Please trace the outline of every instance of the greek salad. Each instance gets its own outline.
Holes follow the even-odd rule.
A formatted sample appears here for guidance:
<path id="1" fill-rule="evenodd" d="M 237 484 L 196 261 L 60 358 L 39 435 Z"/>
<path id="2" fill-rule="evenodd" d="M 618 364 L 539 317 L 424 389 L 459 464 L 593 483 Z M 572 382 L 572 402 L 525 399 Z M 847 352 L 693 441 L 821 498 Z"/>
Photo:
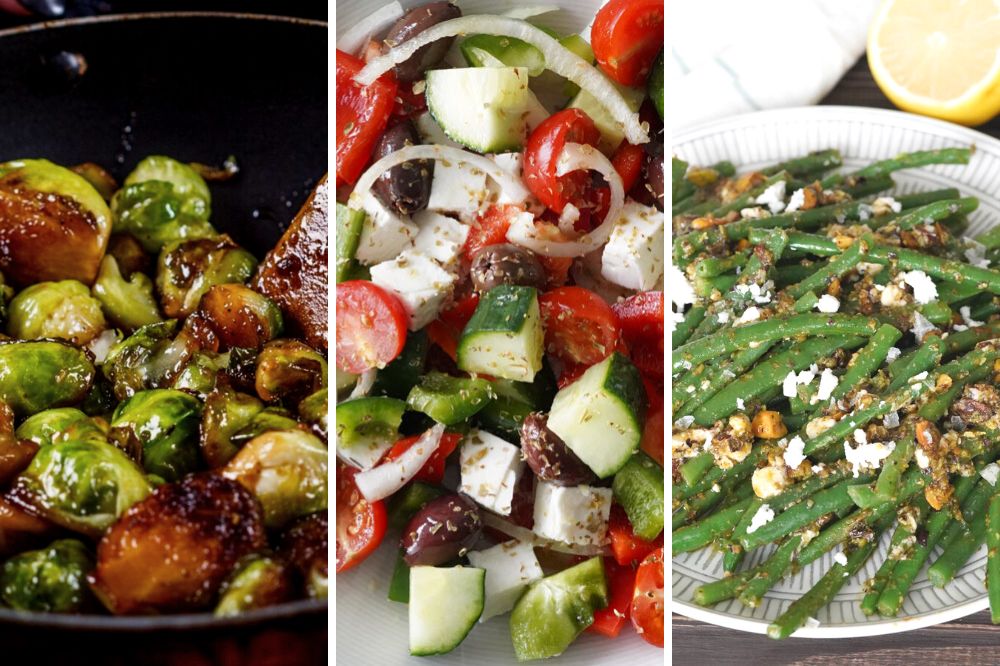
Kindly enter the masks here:
<path id="1" fill-rule="evenodd" d="M 398 549 L 397 563 L 385 591 L 390 601 L 408 604 L 410 654 L 447 654 L 483 621 L 506 615 L 514 651 L 520 661 L 558 656 L 584 631 L 611 637 L 633 630 L 654 646 L 663 647 L 663 536 L 664 514 L 663 424 L 664 248 L 663 181 L 663 0 L 611 0 L 600 9 L 586 35 L 557 33 L 545 25 L 554 7 L 521 8 L 499 15 L 465 15 L 457 5 L 439 1 L 405 10 L 395 1 L 377 10 L 338 40 L 336 104 L 337 264 L 336 311 L 337 574 L 379 577 L 362 563 L 378 548 Z"/>

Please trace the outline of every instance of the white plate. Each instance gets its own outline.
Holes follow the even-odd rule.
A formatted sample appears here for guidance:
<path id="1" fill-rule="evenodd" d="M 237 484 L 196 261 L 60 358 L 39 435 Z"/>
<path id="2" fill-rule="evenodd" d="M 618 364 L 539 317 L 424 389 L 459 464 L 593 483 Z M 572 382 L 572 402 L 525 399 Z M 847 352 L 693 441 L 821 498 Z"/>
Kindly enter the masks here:
<path id="1" fill-rule="evenodd" d="M 387 600 L 386 595 L 395 557 L 393 545 L 386 542 L 369 560 L 336 578 L 336 640 L 337 662 L 352 666 L 374 664 L 392 666 L 399 664 L 497 666 L 516 663 L 510 637 L 507 615 L 492 619 L 476 627 L 455 651 L 439 657 L 409 657 L 407 606 Z M 546 662 L 562 666 L 593 666 L 600 664 L 620 663 L 632 666 L 648 666 L 663 664 L 663 650 L 649 646 L 627 626 L 620 637 L 612 640 L 598 635 L 584 634 L 560 657 Z M 499 13 L 511 8 L 544 5 L 558 5 L 559 11 L 539 17 L 539 21 L 561 33 L 581 32 L 591 24 L 598 7 L 604 3 L 599 0 L 457 0 L 464 14 L 483 13 Z M 336 22 L 338 36 L 364 16 L 383 5 L 382 0 L 338 0 L 336 4 Z M 400 0 L 404 8 L 423 4 L 422 0 Z M 395 542 L 399 535 L 390 535 L 386 540 Z"/>
<path id="2" fill-rule="evenodd" d="M 673 153 L 692 164 L 706 165 L 728 158 L 742 171 L 823 148 L 836 148 L 842 152 L 846 167 L 853 168 L 907 151 L 975 144 L 976 152 L 968 166 L 940 166 L 894 173 L 898 193 L 953 187 L 980 200 L 979 209 L 970 216 L 970 237 L 995 225 L 1000 217 L 1000 141 L 970 129 L 935 120 L 894 111 L 853 107 L 811 107 L 763 112 L 712 122 L 680 132 L 673 140 Z M 985 547 L 973 557 L 950 584 L 942 589 L 932 586 L 921 571 L 897 618 L 866 617 L 860 612 L 861 584 L 873 574 L 886 555 L 887 534 L 876 555 L 869 559 L 863 570 L 849 581 L 831 603 L 817 614 L 820 626 L 800 629 L 794 636 L 825 638 L 870 636 L 910 630 L 949 621 L 989 607 L 984 584 L 986 560 Z M 794 601 L 817 581 L 832 564 L 832 553 L 782 581 L 767 594 L 759 607 L 751 610 L 735 599 L 706 609 L 693 604 L 693 592 L 700 584 L 722 577 L 721 554 L 704 550 L 673 557 L 672 572 L 673 611 L 724 627 L 760 633 Z M 746 558 L 751 566 L 763 559 L 760 551 Z"/>

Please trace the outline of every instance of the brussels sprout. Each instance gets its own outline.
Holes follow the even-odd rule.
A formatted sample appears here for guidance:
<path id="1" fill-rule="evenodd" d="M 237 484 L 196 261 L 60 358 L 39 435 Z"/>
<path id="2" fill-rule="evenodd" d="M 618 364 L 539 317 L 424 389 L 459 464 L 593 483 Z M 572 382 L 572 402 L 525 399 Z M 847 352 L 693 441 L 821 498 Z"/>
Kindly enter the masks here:
<path id="1" fill-rule="evenodd" d="M 325 357 L 311 347 L 299 341 L 290 339 L 280 339 L 268 343 L 258 356 L 255 377 L 255 388 L 260 398 L 269 402 L 283 400 L 293 404 L 310 394 L 327 386 L 327 363 Z"/>
<path id="2" fill-rule="evenodd" d="M 2 432 L 0 436 L 0 487 L 5 487 L 21 472 L 28 466 L 39 449 L 39 445 L 31 441 L 17 439 L 11 432 Z M 3 528 L 0 526 L 0 541 L 2 541 Z"/>
<path id="3" fill-rule="evenodd" d="M 40 449 L 26 470 L 17 477 L 11 492 L 15 501 L 32 508 L 54 523 L 90 536 L 98 536 L 128 508 L 148 495 L 151 487 L 142 472 L 125 454 L 100 437 L 88 434 L 85 438 L 57 441 Z"/>
<path id="4" fill-rule="evenodd" d="M 7 497 L 0 496 L 0 557 L 15 554 L 28 549 L 41 547 L 60 534 L 63 530 L 53 523 L 38 516 L 22 507 Z"/>
<path id="5" fill-rule="evenodd" d="M 227 236 L 223 235 L 217 238 L 193 240 L 171 243 L 165 247 L 159 257 L 156 282 L 163 310 L 169 317 L 185 317 L 196 309 L 202 297 L 213 285 L 229 283 L 244 283 L 252 276 L 257 264 L 256 259 L 248 252 L 240 247 Z"/>
<path id="6" fill-rule="evenodd" d="M 257 348 L 281 334 L 283 326 L 281 312 L 275 303 L 266 297 L 240 284 L 223 284 L 212 286 L 202 297 L 199 308 L 224 347 Z"/>
<path id="7" fill-rule="evenodd" d="M 220 598 L 214 612 L 215 616 L 234 616 L 246 611 L 283 602 L 291 598 L 291 584 L 286 566 L 275 558 L 263 556 L 255 556 L 236 568 L 222 588 Z"/>
<path id="8" fill-rule="evenodd" d="M 57 282 L 42 282 L 28 287 L 17 294 L 9 304 L 7 331 L 12 337 L 23 339 L 57 338 L 68 340 L 78 345 L 84 345 L 106 328 L 100 302 L 92 297 L 88 288 L 77 280 L 64 280 Z"/>
<path id="9" fill-rule="evenodd" d="M 98 374 L 95 379 L 90 389 L 79 406 L 80 410 L 89 416 L 110 416 L 117 404 L 117 400 L 112 385 L 102 374 Z"/>
<path id="10" fill-rule="evenodd" d="M 7 606 L 19 610 L 68 613 L 81 611 L 88 597 L 86 575 L 94 567 L 94 562 L 84 543 L 74 539 L 60 539 L 42 549 L 22 553 L 7 561 L 0 572 L 0 597 Z"/>
<path id="11" fill-rule="evenodd" d="M 210 216 L 210 193 L 204 181 L 191 167 L 166 157 L 153 156 L 145 158 L 126 179 L 123 188 L 112 199 L 115 232 L 127 232 L 136 237 L 147 251 L 157 252 L 167 244 L 175 241 L 216 236 L 216 232 L 208 221 Z"/>
<path id="12" fill-rule="evenodd" d="M 149 472 L 173 482 L 198 467 L 198 434 L 202 407 L 197 398 L 178 390 L 170 389 L 154 389 L 138 392 L 117 406 L 111 424 L 109 439 L 124 450 L 129 451 L 141 446 L 143 467 Z"/>
<path id="13" fill-rule="evenodd" d="M 122 275 L 115 258 L 109 255 L 102 260 L 96 281 L 92 287 L 93 293 L 107 317 L 119 326 L 128 329 L 136 329 L 142 326 L 162 321 L 154 295 L 152 280 L 143 273 L 134 272 L 127 281 Z"/>
<path id="14" fill-rule="evenodd" d="M 69 170 L 45 160 L 19 160 L 0 164 L 0 199 L 4 213 L 0 218 L 0 267 L 14 283 L 24 285 L 45 281 L 73 279 L 89 284 L 94 280 L 111 231 L 111 214 L 100 194 L 85 179 Z"/>
<path id="15" fill-rule="evenodd" d="M 152 259 L 135 237 L 126 233 L 111 234 L 106 253 L 114 258 L 121 273 L 126 276 L 130 276 L 135 272 L 149 273 L 153 267 Z"/>
<path id="16" fill-rule="evenodd" d="M 235 347 L 229 350 L 229 362 L 226 373 L 232 385 L 236 388 L 246 391 L 255 391 L 255 383 L 256 363 L 259 350 Z"/>
<path id="17" fill-rule="evenodd" d="M 118 184 L 110 173 L 98 164 L 91 162 L 86 162 L 71 167 L 70 170 L 84 178 L 100 195 L 105 202 L 110 202 L 113 195 L 119 188 Z"/>
<path id="18" fill-rule="evenodd" d="M 298 572 L 309 597 L 325 599 L 328 595 L 328 521 L 326 512 L 320 512 L 298 519 L 281 535 L 278 548 L 280 555 L 292 565 Z"/>
<path id="19" fill-rule="evenodd" d="M 115 395 L 120 400 L 124 400 L 140 390 L 166 387 L 187 365 L 195 351 L 193 342 L 183 333 L 172 339 L 177 329 L 177 320 L 168 320 L 160 323 L 143 326 L 111 349 L 102 367 L 105 377 L 111 381 Z"/>
<path id="20" fill-rule="evenodd" d="M 297 429 L 267 432 L 251 440 L 231 459 L 221 473 L 228 478 L 236 480 L 256 494 L 264 509 L 265 523 L 268 527 L 279 528 L 297 517 L 327 508 L 328 493 L 327 484 L 328 452 L 320 440 L 305 431 Z"/>
<path id="21" fill-rule="evenodd" d="M 315 434 L 325 440 L 328 440 L 328 416 L 329 412 L 328 403 L 328 388 L 322 388 L 301 401 L 298 407 L 298 412 L 301 419 L 305 422 L 310 425 Z"/>
<path id="22" fill-rule="evenodd" d="M 233 441 L 233 436 L 252 421 L 253 417 L 263 410 L 264 404 L 255 397 L 221 386 L 208 395 L 205 401 L 200 432 L 200 444 L 202 456 L 208 465 L 213 468 L 225 465 L 240 449 Z"/>
<path id="23" fill-rule="evenodd" d="M 84 398 L 91 386 L 95 372 L 94 366 L 85 352 L 70 344 L 53 341 L 35 341 L 31 342 L 0 342 L 0 398 L 21 415 L 32 414 L 54 407 L 75 404 Z"/>
<path id="24" fill-rule="evenodd" d="M 107 434 L 98 424 L 79 409 L 67 407 L 44 410 L 29 417 L 18 427 L 15 434 L 18 439 L 32 441 L 40 447 L 45 447 L 59 441 L 75 439 L 88 439 L 93 436 L 99 438 L 103 437 Z"/>
<path id="25" fill-rule="evenodd" d="M 161 485 L 148 497 L 131 508 L 102 538 L 97 548 L 97 566 L 88 578 L 93 590 L 108 609 L 115 614 L 194 610 L 211 607 L 222 584 L 241 559 L 264 548 L 267 544 L 260 505 L 247 490 L 238 483 L 213 473 L 190 475 L 178 482 Z"/>
<path id="26" fill-rule="evenodd" d="M 202 401 L 205 397 L 216 388 L 218 372 L 224 370 L 226 358 L 207 352 L 195 352 L 190 361 L 181 371 L 173 381 L 172 387 L 181 390 L 196 394 Z"/>

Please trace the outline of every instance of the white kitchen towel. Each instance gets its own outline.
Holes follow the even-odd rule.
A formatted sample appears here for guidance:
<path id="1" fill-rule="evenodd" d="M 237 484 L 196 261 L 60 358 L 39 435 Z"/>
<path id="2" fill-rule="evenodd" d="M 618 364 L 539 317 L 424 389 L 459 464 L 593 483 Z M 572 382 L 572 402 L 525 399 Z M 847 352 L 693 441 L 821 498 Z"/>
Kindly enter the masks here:
<path id="1" fill-rule="evenodd" d="M 672 127 L 678 129 L 706 120 L 764 109 L 814 104 L 833 88 L 837 82 L 865 51 L 868 26 L 879 4 L 878 0 L 672 0 L 667 30 L 671 45 L 667 93 Z"/>

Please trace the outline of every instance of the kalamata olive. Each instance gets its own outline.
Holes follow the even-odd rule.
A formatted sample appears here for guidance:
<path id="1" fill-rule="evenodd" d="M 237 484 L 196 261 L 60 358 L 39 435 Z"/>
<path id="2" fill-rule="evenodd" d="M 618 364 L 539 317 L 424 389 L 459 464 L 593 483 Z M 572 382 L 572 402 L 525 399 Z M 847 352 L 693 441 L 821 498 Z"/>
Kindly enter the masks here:
<path id="1" fill-rule="evenodd" d="M 410 10 L 391 27 L 383 42 L 391 48 L 399 45 L 438 23 L 461 17 L 462 13 L 458 7 L 448 2 L 433 2 Z M 452 43 L 453 38 L 438 40 L 419 49 L 409 59 L 395 66 L 396 78 L 403 82 L 411 82 L 419 79 L 427 69 L 439 63 L 444 57 Z"/>
<path id="2" fill-rule="evenodd" d="M 548 414 L 533 412 L 526 417 L 521 429 L 521 449 L 527 463 L 539 479 L 561 486 L 574 486 L 595 481 L 596 477 L 592 472 L 547 425 Z"/>
<path id="3" fill-rule="evenodd" d="M 433 172 L 433 161 L 425 160 L 413 160 L 397 165 L 381 175 L 374 185 L 374 194 L 386 207 L 403 215 L 408 215 L 426 208 L 429 199 Z M 402 148 L 420 143 L 419 135 L 411 121 L 405 120 L 385 131 L 375 146 L 373 159 L 377 160 Z"/>
<path id="4" fill-rule="evenodd" d="M 478 508 L 472 500 L 460 494 L 448 494 L 432 500 L 416 513 L 407 525 L 401 540 L 401 546 L 404 551 L 404 559 L 409 566 L 427 565 L 436 566 L 461 556 L 476 543 L 481 533 L 482 523 Z"/>
<path id="5" fill-rule="evenodd" d="M 487 291 L 499 285 L 511 285 L 530 286 L 540 289 L 544 289 L 546 282 L 545 272 L 541 264 L 534 254 L 529 251 L 510 244 L 499 244 L 484 247 L 475 255 L 470 270 L 470 277 L 477 291 Z"/>
<path id="6" fill-rule="evenodd" d="M 655 142 L 646 147 L 650 157 L 647 163 L 646 170 L 646 181 L 647 187 L 655 198 L 655 204 L 658 209 L 663 211 L 664 203 L 664 148 L 662 143 Z"/>

